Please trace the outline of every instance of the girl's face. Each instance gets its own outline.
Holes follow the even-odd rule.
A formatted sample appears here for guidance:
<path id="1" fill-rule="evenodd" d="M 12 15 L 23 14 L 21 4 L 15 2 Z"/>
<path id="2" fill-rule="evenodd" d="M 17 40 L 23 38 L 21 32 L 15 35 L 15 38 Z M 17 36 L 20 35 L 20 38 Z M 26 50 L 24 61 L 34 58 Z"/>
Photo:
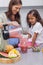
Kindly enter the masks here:
<path id="1" fill-rule="evenodd" d="M 36 17 L 31 14 L 28 15 L 29 21 L 31 24 L 32 25 L 34 25 L 36 22 Z"/>
<path id="2" fill-rule="evenodd" d="M 12 8 L 12 14 L 17 14 L 17 12 L 19 12 L 21 7 L 23 6 L 19 4 L 20 5 L 13 5 Z"/>

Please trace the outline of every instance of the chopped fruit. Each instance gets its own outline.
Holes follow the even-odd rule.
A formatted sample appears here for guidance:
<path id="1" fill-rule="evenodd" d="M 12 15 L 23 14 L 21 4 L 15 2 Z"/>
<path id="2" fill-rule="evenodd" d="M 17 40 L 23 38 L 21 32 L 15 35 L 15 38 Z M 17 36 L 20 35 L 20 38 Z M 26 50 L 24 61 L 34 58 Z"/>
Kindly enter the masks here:
<path id="1" fill-rule="evenodd" d="M 40 52 L 40 48 L 38 47 L 33 47 L 32 50 L 33 48 L 33 52 Z"/>
<path id="2" fill-rule="evenodd" d="M 11 51 L 18 55 L 20 55 L 19 51 L 15 49 L 12 49 Z"/>
<path id="3" fill-rule="evenodd" d="M 11 45 L 6 45 L 5 50 L 6 53 L 8 53 L 13 49 L 15 48 Z"/>
<path id="4" fill-rule="evenodd" d="M 11 50 L 8 54 L 9 59 L 10 58 L 14 58 L 18 56 L 12 51 Z"/>
<path id="5" fill-rule="evenodd" d="M 8 54 L 3 52 L 0 52 L 0 57 L 2 57 L 7 58 L 8 56 Z"/>
<path id="6" fill-rule="evenodd" d="M 19 51 L 15 49 L 13 49 L 8 53 L 8 57 L 11 58 L 18 57 L 16 56 L 20 55 Z"/>

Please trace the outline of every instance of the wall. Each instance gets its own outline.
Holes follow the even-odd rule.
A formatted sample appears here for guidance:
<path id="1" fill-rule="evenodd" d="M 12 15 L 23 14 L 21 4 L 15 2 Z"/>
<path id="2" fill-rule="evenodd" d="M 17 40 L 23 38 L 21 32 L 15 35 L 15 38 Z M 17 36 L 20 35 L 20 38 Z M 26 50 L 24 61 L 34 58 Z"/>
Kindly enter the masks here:
<path id="1" fill-rule="evenodd" d="M 23 6 L 43 6 L 43 0 L 22 0 L 23 4 Z"/>
<path id="2" fill-rule="evenodd" d="M 23 4 L 23 6 L 43 6 L 43 0 L 22 0 Z M 0 0 L 0 7 L 8 7 L 9 1 L 11 0 Z"/>
<path id="3" fill-rule="evenodd" d="M 0 0 L 0 7 L 8 7 L 9 1 L 11 0 Z"/>

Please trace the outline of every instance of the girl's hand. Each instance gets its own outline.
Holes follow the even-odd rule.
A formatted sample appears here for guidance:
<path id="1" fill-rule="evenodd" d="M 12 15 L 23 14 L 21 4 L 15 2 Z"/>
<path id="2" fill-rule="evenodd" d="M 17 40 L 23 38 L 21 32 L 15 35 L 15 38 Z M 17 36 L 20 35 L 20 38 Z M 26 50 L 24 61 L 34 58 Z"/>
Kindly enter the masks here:
<path id="1" fill-rule="evenodd" d="M 35 52 L 40 52 L 40 48 L 38 47 L 32 47 L 34 53 Z"/>

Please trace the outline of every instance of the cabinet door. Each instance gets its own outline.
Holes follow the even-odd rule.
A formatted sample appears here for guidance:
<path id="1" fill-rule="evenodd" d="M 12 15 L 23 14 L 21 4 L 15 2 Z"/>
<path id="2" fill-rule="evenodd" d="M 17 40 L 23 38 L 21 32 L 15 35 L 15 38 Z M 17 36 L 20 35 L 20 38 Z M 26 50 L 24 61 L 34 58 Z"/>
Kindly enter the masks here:
<path id="1" fill-rule="evenodd" d="M 43 0 L 22 0 L 23 6 L 43 6 Z M 9 3 L 10 0 L 0 0 L 0 7 L 8 7 Z"/>
<path id="2" fill-rule="evenodd" d="M 23 4 L 23 6 L 43 6 L 43 0 L 22 0 Z"/>
<path id="3" fill-rule="evenodd" d="M 8 7 L 9 1 L 11 0 L 0 0 L 0 7 Z"/>

